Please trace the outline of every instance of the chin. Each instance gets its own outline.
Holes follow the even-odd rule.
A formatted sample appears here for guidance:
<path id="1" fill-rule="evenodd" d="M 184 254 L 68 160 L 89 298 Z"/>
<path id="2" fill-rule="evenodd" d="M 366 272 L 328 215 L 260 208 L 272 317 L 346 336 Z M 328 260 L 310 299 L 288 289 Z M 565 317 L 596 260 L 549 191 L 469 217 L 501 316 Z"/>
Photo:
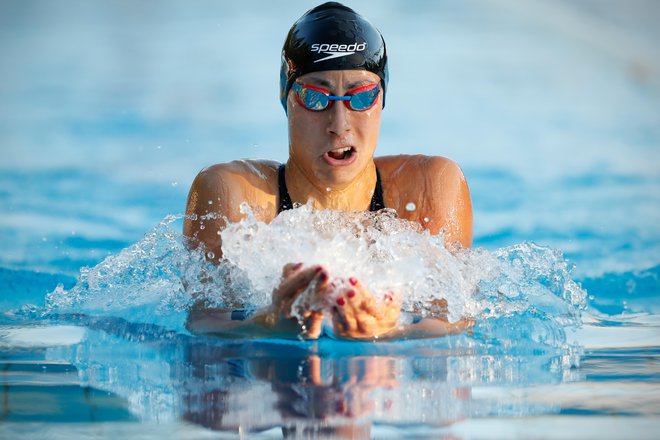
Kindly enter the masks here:
<path id="1" fill-rule="evenodd" d="M 325 162 L 318 174 L 324 184 L 330 185 L 338 185 L 340 186 L 351 183 L 360 173 L 364 168 L 364 164 L 359 163 L 358 161 L 354 161 L 353 163 L 341 166 L 330 166 Z"/>

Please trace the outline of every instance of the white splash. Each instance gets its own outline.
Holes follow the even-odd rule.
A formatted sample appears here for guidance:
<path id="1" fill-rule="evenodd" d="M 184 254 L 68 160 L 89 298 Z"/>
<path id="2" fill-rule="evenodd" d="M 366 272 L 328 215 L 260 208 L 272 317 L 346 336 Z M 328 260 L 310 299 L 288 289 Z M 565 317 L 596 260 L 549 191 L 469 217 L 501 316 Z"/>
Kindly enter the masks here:
<path id="1" fill-rule="evenodd" d="M 268 225 L 259 220 L 243 205 L 244 220 L 227 226 L 221 233 L 223 258 L 218 267 L 206 261 L 204 248 L 189 251 L 184 237 L 169 225 L 182 217 L 169 216 L 137 243 L 106 259 L 93 268 L 82 268 L 77 284 L 68 291 L 59 286 L 47 296 L 46 313 L 83 313 L 117 316 L 135 322 L 153 323 L 183 330 L 187 309 L 194 301 L 203 300 L 212 306 L 232 307 L 245 306 L 260 307 L 269 305 L 272 291 L 280 283 L 282 267 L 288 263 L 323 264 L 334 280 L 356 277 L 379 297 L 392 290 L 400 295 L 404 311 L 426 316 L 439 312 L 433 300 L 446 299 L 448 320 L 453 321 L 469 316 L 479 322 L 474 333 L 514 343 L 521 338 L 547 344 L 560 344 L 565 341 L 563 327 L 580 325 L 580 310 L 584 307 L 586 294 L 571 278 L 571 268 L 558 250 L 525 243 L 493 251 L 481 249 L 463 249 L 451 252 L 445 248 L 443 236 L 432 236 L 415 223 L 399 219 L 394 211 L 384 210 L 377 213 L 322 211 L 314 210 L 310 204 L 282 213 Z M 304 294 L 296 304 L 301 308 L 315 306 Z"/>

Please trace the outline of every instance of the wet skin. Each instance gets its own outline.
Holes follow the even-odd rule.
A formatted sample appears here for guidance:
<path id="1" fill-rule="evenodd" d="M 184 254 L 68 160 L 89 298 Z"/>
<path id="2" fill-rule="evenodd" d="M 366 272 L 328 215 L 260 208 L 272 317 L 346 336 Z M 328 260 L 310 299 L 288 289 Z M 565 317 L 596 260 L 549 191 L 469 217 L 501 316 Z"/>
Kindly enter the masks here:
<path id="1" fill-rule="evenodd" d="M 446 245 L 451 249 L 470 246 L 472 241 L 472 210 L 468 186 L 459 167 L 451 160 L 441 157 L 403 155 L 374 158 L 380 126 L 382 107 L 382 92 L 373 108 L 361 112 L 350 110 L 339 100 L 325 111 L 315 112 L 304 108 L 290 91 L 287 102 L 289 135 L 289 158 L 286 164 L 286 184 L 293 203 L 312 202 L 316 208 L 349 211 L 368 211 L 376 180 L 376 166 L 381 176 L 385 205 L 395 210 L 401 218 L 417 222 L 434 234 L 444 232 Z M 319 301 L 332 297 L 334 304 L 325 304 L 333 325 L 333 332 L 338 337 L 359 339 L 417 337 L 433 337 L 461 331 L 471 324 L 467 320 L 452 324 L 440 319 L 426 319 L 402 329 L 397 324 L 401 302 L 395 291 L 383 298 L 377 297 L 357 280 L 338 280 L 325 268 L 300 266 L 294 262 L 283 269 L 282 283 L 273 290 L 273 303 L 246 322 L 222 322 L 214 317 L 214 311 L 193 307 L 189 320 L 189 328 L 194 332 L 245 334 L 260 333 L 318 338 L 324 313 L 310 311 L 305 318 L 304 328 L 291 319 L 291 304 L 313 281 Z M 243 217 L 238 208 L 242 202 L 247 202 L 260 220 L 270 222 L 277 214 L 278 198 L 277 163 L 268 161 L 241 160 L 212 166 L 201 171 L 191 186 L 186 213 L 195 216 L 185 219 L 184 232 L 194 246 L 201 243 L 214 254 L 213 261 L 218 262 L 222 254 L 219 232 L 226 226 L 224 218 L 234 223 Z M 379 76 L 367 71 L 328 71 L 311 73 L 297 78 L 299 83 L 321 87 L 340 97 L 356 87 L 379 82 Z M 213 219 L 200 219 L 210 213 L 216 214 Z M 415 210 L 405 209 L 413 203 Z M 332 285 L 345 286 L 339 290 Z"/>

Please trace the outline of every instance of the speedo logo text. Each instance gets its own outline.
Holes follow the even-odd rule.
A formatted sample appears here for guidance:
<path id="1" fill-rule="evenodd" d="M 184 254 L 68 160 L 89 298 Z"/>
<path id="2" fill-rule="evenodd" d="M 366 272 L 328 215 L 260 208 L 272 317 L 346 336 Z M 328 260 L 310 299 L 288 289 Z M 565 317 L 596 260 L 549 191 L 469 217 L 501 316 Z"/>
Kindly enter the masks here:
<path id="1" fill-rule="evenodd" d="M 311 51 L 314 52 L 327 54 L 329 56 L 314 61 L 315 63 L 326 60 L 351 55 L 359 51 L 364 51 L 367 47 L 367 42 L 362 43 L 342 44 L 317 43 L 311 45 Z"/>

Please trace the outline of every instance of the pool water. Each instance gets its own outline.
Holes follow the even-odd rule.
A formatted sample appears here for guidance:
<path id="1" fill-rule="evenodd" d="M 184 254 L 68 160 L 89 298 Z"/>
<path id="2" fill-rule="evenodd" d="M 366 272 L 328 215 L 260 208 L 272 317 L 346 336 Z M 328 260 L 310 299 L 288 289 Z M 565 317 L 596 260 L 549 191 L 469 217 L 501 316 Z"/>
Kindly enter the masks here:
<path id="1" fill-rule="evenodd" d="M 195 174 L 205 165 L 246 157 L 286 160 L 286 123 L 277 96 L 279 50 L 289 25 L 314 2 L 182 3 L 87 2 L 71 1 L 52 3 L 0 2 L 0 155 L 0 363 L 2 387 L 0 438 L 272 438 L 293 437 L 418 438 L 655 438 L 660 426 L 660 159 L 660 8 L 652 1 L 471 1 L 454 2 L 356 1 L 349 4 L 369 17 L 382 31 L 388 44 L 391 77 L 378 154 L 418 153 L 445 155 L 461 164 L 470 185 L 475 213 L 475 249 L 458 255 L 447 254 L 436 241 L 389 217 L 377 220 L 382 228 L 355 234 L 327 233 L 338 222 L 360 221 L 299 209 L 266 226 L 249 219 L 227 231 L 228 264 L 242 302 L 263 305 L 284 261 L 294 257 L 309 264 L 323 262 L 340 274 L 357 271 L 377 289 L 395 286 L 405 292 L 409 310 L 440 290 L 449 300 L 451 318 L 472 315 L 478 323 L 468 333 L 430 340 L 361 343 L 333 340 L 231 340 L 191 335 L 182 327 L 190 300 L 181 283 L 211 277 L 206 293 L 219 303 L 228 302 L 223 275 L 186 250 L 179 231 L 187 190 Z"/>

